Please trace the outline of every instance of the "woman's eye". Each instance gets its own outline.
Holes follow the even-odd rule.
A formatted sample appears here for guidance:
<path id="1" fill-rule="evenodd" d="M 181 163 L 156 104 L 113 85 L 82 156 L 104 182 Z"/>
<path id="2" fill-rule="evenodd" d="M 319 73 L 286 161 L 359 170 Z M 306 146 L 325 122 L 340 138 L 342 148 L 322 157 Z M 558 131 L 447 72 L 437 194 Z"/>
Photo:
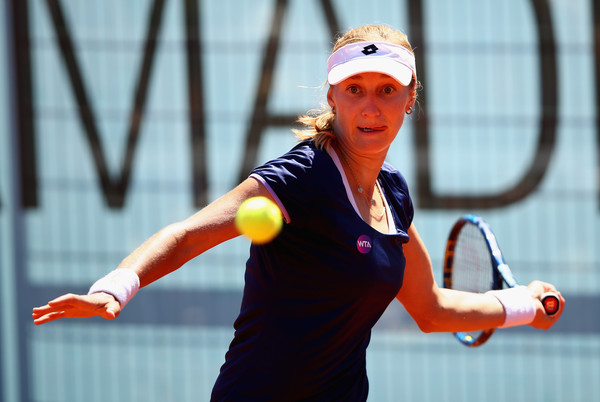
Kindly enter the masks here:
<path id="1" fill-rule="evenodd" d="M 355 85 L 348 87 L 348 91 L 353 94 L 356 94 L 360 92 L 360 90 L 358 86 L 353 86 Z"/>
<path id="2" fill-rule="evenodd" d="M 390 94 L 394 92 L 395 90 L 395 88 L 391 86 L 387 86 L 383 88 L 383 92 L 386 94 Z"/>

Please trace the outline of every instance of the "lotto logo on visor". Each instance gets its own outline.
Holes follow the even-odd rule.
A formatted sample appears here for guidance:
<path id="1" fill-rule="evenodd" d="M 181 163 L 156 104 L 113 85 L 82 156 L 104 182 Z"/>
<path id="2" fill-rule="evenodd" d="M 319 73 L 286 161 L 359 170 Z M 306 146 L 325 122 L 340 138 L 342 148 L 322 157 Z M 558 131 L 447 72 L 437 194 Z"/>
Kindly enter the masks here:
<path id="1" fill-rule="evenodd" d="M 364 47 L 362 51 L 363 54 L 367 55 L 371 54 L 376 53 L 377 50 L 380 50 L 373 44 Z"/>
<path id="2" fill-rule="evenodd" d="M 330 56 L 328 60 L 328 83 L 333 86 L 354 75 L 369 72 L 378 72 L 391 76 L 404 86 L 408 86 L 414 77 L 416 80 L 416 71 L 414 54 L 405 47 L 386 42 L 360 42 L 347 45 L 339 49 Z"/>

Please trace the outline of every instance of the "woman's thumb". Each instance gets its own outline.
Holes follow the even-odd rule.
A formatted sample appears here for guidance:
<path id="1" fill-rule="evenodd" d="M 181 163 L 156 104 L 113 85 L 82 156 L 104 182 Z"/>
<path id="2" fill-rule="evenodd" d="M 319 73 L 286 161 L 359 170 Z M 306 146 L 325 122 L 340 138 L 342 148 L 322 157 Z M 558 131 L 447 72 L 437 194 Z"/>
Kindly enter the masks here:
<path id="1" fill-rule="evenodd" d="M 110 319 L 114 319 L 118 317 L 120 313 L 120 304 L 116 301 L 109 303 L 105 311 L 105 316 L 102 318 Z"/>

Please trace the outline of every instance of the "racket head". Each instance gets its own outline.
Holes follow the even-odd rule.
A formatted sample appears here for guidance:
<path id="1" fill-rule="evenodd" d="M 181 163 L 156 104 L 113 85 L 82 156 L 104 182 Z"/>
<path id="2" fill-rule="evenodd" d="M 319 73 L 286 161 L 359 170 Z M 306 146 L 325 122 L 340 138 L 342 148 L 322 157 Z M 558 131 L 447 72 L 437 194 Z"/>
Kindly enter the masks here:
<path id="1" fill-rule="evenodd" d="M 479 293 L 502 288 L 502 277 L 498 269 L 499 266 L 506 266 L 502 254 L 492 231 L 481 217 L 470 214 L 462 217 L 455 223 L 450 232 L 445 251 L 443 285 L 447 288 Z M 470 347 L 479 346 L 486 342 L 496 329 L 491 328 L 479 331 L 459 332 L 455 333 L 456 338 L 463 344 Z"/>

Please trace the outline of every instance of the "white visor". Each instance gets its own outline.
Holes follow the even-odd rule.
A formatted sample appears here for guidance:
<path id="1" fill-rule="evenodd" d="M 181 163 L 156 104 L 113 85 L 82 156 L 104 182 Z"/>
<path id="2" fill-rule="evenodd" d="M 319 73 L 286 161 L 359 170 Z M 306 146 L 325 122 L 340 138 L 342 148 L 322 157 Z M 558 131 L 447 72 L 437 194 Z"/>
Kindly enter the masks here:
<path id="1" fill-rule="evenodd" d="M 328 83 L 333 86 L 354 75 L 369 72 L 376 72 L 388 75 L 394 78 L 404 86 L 408 86 L 414 77 L 416 79 L 415 57 L 413 53 L 405 47 L 386 42 L 359 42 L 346 45 L 339 49 L 330 56 L 328 60 Z"/>

